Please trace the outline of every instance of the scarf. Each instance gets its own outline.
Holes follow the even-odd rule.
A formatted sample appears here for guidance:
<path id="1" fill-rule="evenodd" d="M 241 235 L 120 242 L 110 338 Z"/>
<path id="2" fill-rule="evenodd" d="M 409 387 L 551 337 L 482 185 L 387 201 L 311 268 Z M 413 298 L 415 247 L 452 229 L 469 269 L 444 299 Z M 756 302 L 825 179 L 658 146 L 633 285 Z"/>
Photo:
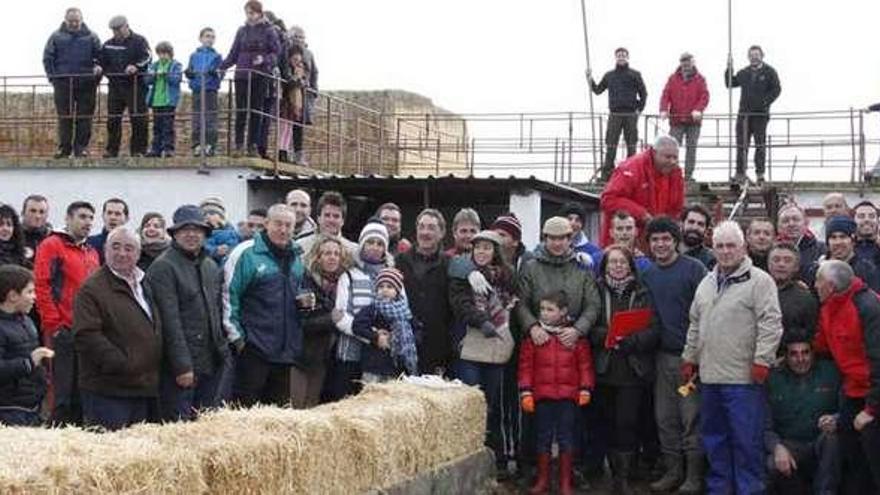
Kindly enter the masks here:
<path id="1" fill-rule="evenodd" d="M 635 280 L 635 276 L 631 274 L 626 277 L 622 279 L 614 279 L 608 275 L 605 276 L 605 284 L 617 297 L 621 297 L 630 287 Z"/>
<path id="2" fill-rule="evenodd" d="M 22 246 L 19 245 L 12 239 L 8 241 L 0 241 L 0 265 L 5 264 L 15 264 L 23 266 L 26 260 L 25 252 Z"/>
<path id="3" fill-rule="evenodd" d="M 418 359 L 414 333 L 412 325 L 412 314 L 407 301 L 405 297 L 399 297 L 392 301 L 376 299 L 375 304 L 378 313 L 392 326 L 391 345 L 391 354 L 396 366 L 402 367 L 411 375 L 418 375 Z"/>
<path id="4" fill-rule="evenodd" d="M 146 244 L 142 244 L 141 250 L 142 254 L 146 256 L 151 259 L 154 259 L 164 252 L 172 243 L 167 239 L 162 241 Z"/>
<path id="5" fill-rule="evenodd" d="M 315 277 L 321 290 L 327 295 L 332 296 L 335 300 L 335 295 L 338 281 L 341 273 L 326 273 L 322 271 L 319 276 Z"/>
<path id="6" fill-rule="evenodd" d="M 384 258 L 383 260 L 377 261 L 362 260 L 362 266 L 361 268 L 364 273 L 368 275 L 371 281 L 375 281 L 375 279 L 378 274 L 382 269 L 387 267 Z"/>

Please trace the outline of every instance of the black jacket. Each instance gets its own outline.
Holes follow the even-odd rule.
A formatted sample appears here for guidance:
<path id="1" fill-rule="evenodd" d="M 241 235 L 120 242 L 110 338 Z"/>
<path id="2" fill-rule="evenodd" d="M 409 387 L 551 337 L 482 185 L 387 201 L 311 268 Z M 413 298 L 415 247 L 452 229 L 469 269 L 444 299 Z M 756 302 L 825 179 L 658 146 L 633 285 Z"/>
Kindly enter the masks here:
<path id="1" fill-rule="evenodd" d="M 192 370 L 197 374 L 214 374 L 229 353 L 222 327 L 221 282 L 222 274 L 215 263 L 204 251 L 194 258 L 175 244 L 173 245 L 152 263 L 145 279 L 152 292 L 159 311 L 163 329 L 164 357 L 174 377 Z"/>
<path id="2" fill-rule="evenodd" d="M 42 366 L 36 368 L 30 359 L 31 352 L 39 346 L 39 338 L 36 328 L 29 318 L 23 315 L 11 314 L 0 311 L 0 409 L 8 407 L 35 409 L 41 403 L 46 392 L 46 383 L 45 372 Z"/>
<path id="3" fill-rule="evenodd" d="M 819 308 L 818 301 L 811 291 L 794 281 L 783 284 L 778 290 L 778 297 L 782 314 L 784 336 L 793 331 L 805 332 L 806 336 L 810 338 L 815 334 Z M 780 346 L 780 352 L 784 352 L 784 346 Z"/>
<path id="4" fill-rule="evenodd" d="M 812 235 L 804 235 L 798 244 L 800 256 L 800 276 L 805 282 L 809 280 L 813 265 L 818 259 L 826 253 L 826 246 L 824 242 L 818 240 Z"/>
<path id="5" fill-rule="evenodd" d="M 712 270 L 716 264 L 716 258 L 712 250 L 702 245 L 700 245 L 682 253 L 696 259 L 702 263 L 708 271 Z"/>
<path id="6" fill-rule="evenodd" d="M 338 329 L 332 319 L 331 313 L 335 306 L 335 291 L 330 294 L 326 294 L 312 275 L 308 273 L 303 281 L 302 290 L 312 290 L 316 297 L 316 307 L 310 311 L 299 311 L 302 323 L 303 341 L 303 351 L 294 364 L 297 368 L 305 369 L 330 362 L 333 339 Z"/>
<path id="7" fill-rule="evenodd" d="M 597 95 L 608 89 L 609 93 L 609 111 L 624 113 L 642 112 L 646 106 L 647 91 L 641 75 L 638 71 L 632 69 L 628 66 L 617 66 L 612 70 L 607 72 L 598 84 L 591 82 L 592 89 Z"/>
<path id="8" fill-rule="evenodd" d="M 655 376 L 654 355 L 659 345 L 659 324 L 655 312 L 649 328 L 631 336 L 633 347 L 631 351 L 610 350 L 605 348 L 605 341 L 610 325 L 609 315 L 613 316 L 616 312 L 634 309 L 652 308 L 649 292 L 638 282 L 633 290 L 625 291 L 619 298 L 602 283 L 599 286 L 601 303 L 601 312 L 596 324 L 589 332 L 589 337 L 594 359 L 597 383 L 615 386 L 637 386 L 652 382 Z"/>
<path id="9" fill-rule="evenodd" d="M 748 255 L 751 259 L 754 266 L 764 271 L 769 273 L 768 266 L 768 260 L 769 252 L 765 252 L 761 253 L 749 250 Z"/>
<path id="10" fill-rule="evenodd" d="M 431 257 L 426 257 L 418 253 L 414 247 L 411 251 L 397 256 L 395 266 L 403 273 L 405 289 L 414 318 L 423 324 L 421 345 L 418 346 L 418 362 L 421 373 L 434 373 L 437 368 L 449 369 L 453 356 L 452 338 L 450 334 L 451 324 L 451 312 L 448 301 L 448 279 L 447 275 L 449 259 L 441 253 Z"/>
<path id="11" fill-rule="evenodd" d="M 101 52 L 101 43 L 97 35 L 89 30 L 83 22 L 79 31 L 69 31 L 63 22 L 61 27 L 50 36 L 44 49 L 43 56 L 43 63 L 45 72 L 50 78 L 57 75 L 92 74 L 95 66 L 98 65 Z"/>
<path id="12" fill-rule="evenodd" d="M 782 91 L 777 73 L 770 65 L 764 64 L 758 69 L 753 69 L 749 66 L 737 72 L 729 82 L 730 73 L 729 69 L 725 71 L 724 80 L 727 87 L 741 87 L 739 113 L 768 113 L 771 105 L 779 96 Z"/>
<path id="13" fill-rule="evenodd" d="M 126 67 L 133 64 L 138 69 L 137 78 L 139 84 L 145 85 L 144 73 L 148 70 L 151 59 L 151 52 L 147 40 L 142 36 L 132 32 L 129 37 L 119 40 L 112 38 L 106 41 L 101 48 L 100 63 L 104 73 L 112 83 L 130 85 L 135 77 L 124 75 Z"/>

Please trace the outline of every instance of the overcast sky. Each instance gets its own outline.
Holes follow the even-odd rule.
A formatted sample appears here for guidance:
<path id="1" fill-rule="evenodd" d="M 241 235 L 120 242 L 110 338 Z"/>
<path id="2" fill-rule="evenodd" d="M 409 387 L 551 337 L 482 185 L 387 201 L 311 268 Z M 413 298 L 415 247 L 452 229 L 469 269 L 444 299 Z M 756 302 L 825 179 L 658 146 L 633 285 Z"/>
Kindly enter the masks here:
<path id="1" fill-rule="evenodd" d="M 406 89 L 432 98 L 435 103 L 457 113 L 586 110 L 584 49 L 579 0 L 327 0 L 267 2 L 263 4 L 288 23 L 303 25 L 320 67 L 321 89 Z M 737 68 L 746 64 L 746 48 L 755 42 L 765 48 L 766 62 L 778 69 L 783 89 L 775 111 L 859 108 L 880 100 L 880 61 L 876 51 L 876 22 L 880 15 L 880 2 L 871 0 L 734 0 L 733 57 Z M 656 112 L 662 87 L 682 51 L 691 51 L 710 85 L 711 98 L 708 113 L 727 112 L 727 98 L 722 76 L 727 54 L 727 2 L 723 0 L 587 0 L 593 70 L 598 75 L 612 67 L 614 47 L 628 47 L 632 66 L 642 72 L 649 92 L 648 111 Z M 129 1 L 81 0 L 85 21 L 104 40 L 111 35 L 106 23 L 113 14 L 127 14 L 133 30 L 146 36 L 152 46 L 162 39 L 173 43 L 177 58 L 184 61 L 197 45 L 198 29 L 209 24 L 218 31 L 218 49 L 225 54 L 237 28 L 243 21 L 242 0 L 165 0 Z M 0 34 L 0 46 L 4 46 L 4 74 L 42 74 L 41 51 L 50 32 L 57 28 L 71 0 L 40 0 L 26 4 L 17 15 L 8 7 Z M 606 95 L 595 98 L 597 112 L 606 109 Z"/>

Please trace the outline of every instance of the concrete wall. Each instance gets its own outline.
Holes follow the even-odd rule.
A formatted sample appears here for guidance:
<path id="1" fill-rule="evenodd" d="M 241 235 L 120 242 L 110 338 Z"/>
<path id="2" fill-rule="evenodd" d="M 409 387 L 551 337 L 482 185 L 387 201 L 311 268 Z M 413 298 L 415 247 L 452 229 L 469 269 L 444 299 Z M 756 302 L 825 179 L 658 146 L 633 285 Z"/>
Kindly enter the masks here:
<path id="1" fill-rule="evenodd" d="M 120 197 L 128 202 L 131 213 L 131 225 L 138 226 L 142 215 L 149 211 L 159 211 L 169 220 L 176 206 L 188 203 L 198 203 L 203 197 L 217 195 L 225 200 L 228 219 L 234 223 L 246 217 L 248 196 L 246 179 L 252 172 L 246 168 L 234 168 L 212 169 L 208 175 L 198 174 L 194 168 L 130 169 L 118 168 L 26 168 L 0 169 L 0 201 L 12 204 L 18 210 L 28 194 L 42 194 L 50 200 L 50 220 L 57 228 L 63 225 L 66 205 L 76 200 L 86 200 L 92 202 L 99 211 L 103 201 L 111 197 Z M 98 217 L 94 230 L 98 232 L 102 224 Z"/>

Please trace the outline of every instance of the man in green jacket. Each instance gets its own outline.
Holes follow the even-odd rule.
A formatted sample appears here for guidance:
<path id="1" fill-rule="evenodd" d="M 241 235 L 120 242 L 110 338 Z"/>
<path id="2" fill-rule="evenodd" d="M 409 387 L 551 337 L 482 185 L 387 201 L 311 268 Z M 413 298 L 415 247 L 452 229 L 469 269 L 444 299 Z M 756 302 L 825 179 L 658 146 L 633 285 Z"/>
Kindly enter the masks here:
<path id="1" fill-rule="evenodd" d="M 804 493 L 811 480 L 814 487 L 812 493 L 837 493 L 840 476 L 840 457 L 838 453 L 837 426 L 838 396 L 841 383 L 839 374 L 833 362 L 826 360 L 815 360 L 807 332 L 802 329 L 788 329 L 785 345 L 785 365 L 771 372 L 768 382 L 769 421 L 765 436 L 772 493 Z"/>

